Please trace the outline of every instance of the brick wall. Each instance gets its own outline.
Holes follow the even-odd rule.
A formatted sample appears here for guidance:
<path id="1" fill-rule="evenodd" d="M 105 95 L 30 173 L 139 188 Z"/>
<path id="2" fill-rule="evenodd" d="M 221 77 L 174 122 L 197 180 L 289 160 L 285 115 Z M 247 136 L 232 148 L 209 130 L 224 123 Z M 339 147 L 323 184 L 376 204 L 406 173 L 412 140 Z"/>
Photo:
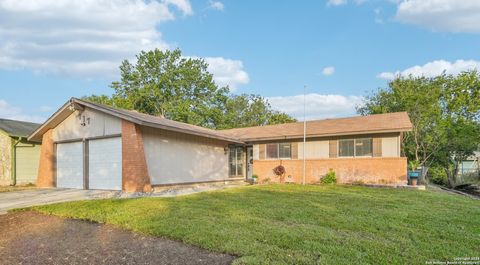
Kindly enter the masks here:
<path id="1" fill-rule="evenodd" d="M 138 125 L 124 120 L 122 122 L 122 190 L 128 192 L 146 192 L 151 190 L 150 178 L 148 175 L 148 170 L 144 150 L 142 133 Z"/>
<path id="2" fill-rule="evenodd" d="M 43 135 L 41 148 L 40 155 L 40 160 L 37 178 L 37 187 L 55 187 L 55 166 L 56 162 L 54 146 L 54 142 L 52 136 L 52 128 Z"/>
<path id="3" fill-rule="evenodd" d="M 318 183 L 321 177 L 327 173 L 332 168 L 336 173 L 338 183 L 351 183 L 359 181 L 364 183 L 379 184 L 407 184 L 407 159 L 403 157 L 388 158 L 376 157 L 370 158 L 344 158 L 322 159 L 306 159 L 306 183 Z M 273 182 L 280 182 L 280 179 L 274 175 L 273 168 L 281 164 L 285 167 L 286 171 L 285 176 L 291 175 L 294 183 L 302 183 L 303 167 L 303 160 L 254 160 L 253 169 L 253 174 L 257 175 L 261 182 L 268 178 Z"/>

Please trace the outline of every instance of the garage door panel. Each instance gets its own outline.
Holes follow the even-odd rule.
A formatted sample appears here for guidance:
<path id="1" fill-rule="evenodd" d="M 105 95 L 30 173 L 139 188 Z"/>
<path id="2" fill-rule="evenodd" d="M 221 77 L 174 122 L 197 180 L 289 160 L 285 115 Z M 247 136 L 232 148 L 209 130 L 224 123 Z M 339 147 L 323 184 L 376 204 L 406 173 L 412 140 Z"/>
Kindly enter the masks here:
<path id="1" fill-rule="evenodd" d="M 122 150 L 121 139 L 119 136 L 114 138 L 98 139 L 89 141 L 89 185 L 89 189 L 97 189 L 118 190 L 122 190 L 122 161 L 121 156 Z"/>
<path id="2" fill-rule="evenodd" d="M 84 188 L 83 165 L 83 142 L 74 142 L 72 143 L 65 143 L 57 144 L 57 153 L 56 157 L 57 161 L 57 187 L 62 188 L 73 188 L 82 189 Z"/>

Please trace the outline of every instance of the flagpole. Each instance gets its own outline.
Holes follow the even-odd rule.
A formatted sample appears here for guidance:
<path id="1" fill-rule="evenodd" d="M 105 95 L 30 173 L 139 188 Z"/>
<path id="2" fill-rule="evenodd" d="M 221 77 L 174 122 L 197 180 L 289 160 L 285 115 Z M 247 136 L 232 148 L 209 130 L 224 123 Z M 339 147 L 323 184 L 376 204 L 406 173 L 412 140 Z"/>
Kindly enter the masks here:
<path id="1" fill-rule="evenodd" d="M 304 85 L 304 111 L 303 115 L 304 113 L 303 121 L 304 119 L 303 143 L 303 171 L 302 180 L 302 184 L 305 185 L 306 169 L 306 156 L 305 158 L 306 152 L 306 85 Z"/>

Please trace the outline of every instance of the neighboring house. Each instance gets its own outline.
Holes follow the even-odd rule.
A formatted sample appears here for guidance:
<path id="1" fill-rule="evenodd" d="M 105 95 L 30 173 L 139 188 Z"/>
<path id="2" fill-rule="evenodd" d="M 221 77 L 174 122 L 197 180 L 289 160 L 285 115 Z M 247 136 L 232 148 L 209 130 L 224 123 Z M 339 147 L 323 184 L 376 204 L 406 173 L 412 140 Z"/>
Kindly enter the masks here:
<path id="1" fill-rule="evenodd" d="M 475 174 L 479 175 L 480 173 L 480 151 L 476 151 L 478 152 L 474 152 L 474 155 L 470 156 L 459 164 L 459 175 L 468 175 Z"/>
<path id="2" fill-rule="evenodd" d="M 151 186 L 193 183 L 244 180 L 255 174 L 262 180 L 268 178 L 275 182 L 272 171 L 275 166 L 283 164 L 292 180 L 299 183 L 302 175 L 303 143 L 303 123 L 297 123 L 217 131 L 136 112 L 106 106 L 72 98 L 28 138 L 33 141 L 43 141 L 37 186 L 52 187 L 123 190 L 128 192 L 151 190 Z M 407 158 L 401 157 L 402 132 L 411 130 L 412 126 L 406 113 L 393 113 L 380 115 L 307 122 L 306 169 L 308 183 L 318 182 L 320 177 L 331 168 L 336 171 L 340 182 L 362 181 L 368 183 L 406 183 Z"/>
<path id="3" fill-rule="evenodd" d="M 35 183 L 37 178 L 40 153 L 40 143 L 35 141 L 28 141 L 27 138 L 32 132 L 40 126 L 40 124 L 4 119 L 0 119 L 0 185 L 13 185 L 20 184 Z"/>

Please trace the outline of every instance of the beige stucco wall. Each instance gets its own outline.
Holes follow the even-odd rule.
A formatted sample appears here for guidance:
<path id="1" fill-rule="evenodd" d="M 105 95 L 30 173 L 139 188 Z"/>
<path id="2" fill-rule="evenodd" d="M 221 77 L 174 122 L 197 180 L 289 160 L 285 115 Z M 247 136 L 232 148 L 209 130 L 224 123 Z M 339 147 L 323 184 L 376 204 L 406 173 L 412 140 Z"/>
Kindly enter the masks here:
<path id="1" fill-rule="evenodd" d="M 305 155 L 307 159 L 311 159 L 328 158 L 329 156 L 329 142 L 328 140 L 325 140 L 321 141 L 307 141 L 305 144 L 306 148 L 305 149 Z M 304 146 L 304 142 L 299 142 L 298 145 L 298 157 L 299 159 L 303 159 Z"/>
<path id="2" fill-rule="evenodd" d="M 255 160 L 259 160 L 259 146 L 260 145 L 256 144 L 254 145 L 253 146 L 253 159 Z"/>
<path id="3" fill-rule="evenodd" d="M 0 132 L 0 185 L 10 185 L 11 179 L 11 138 L 5 134 L 1 131 Z"/>
<path id="4" fill-rule="evenodd" d="M 53 141 L 58 141 L 76 139 L 82 139 L 92 137 L 112 135 L 121 133 L 121 119 L 87 108 L 83 112 L 75 111 L 66 119 L 63 122 L 53 129 Z M 83 121 L 83 117 L 85 117 L 85 126 L 80 125 Z"/>
<path id="5" fill-rule="evenodd" d="M 142 127 L 144 146 L 148 170 L 152 185 L 170 184 L 196 182 L 212 181 L 228 179 L 228 153 L 223 149 L 229 145 L 225 142 L 206 138 Z"/>
<path id="6" fill-rule="evenodd" d="M 382 140 L 382 157 L 399 157 L 400 155 L 400 137 L 398 136 L 395 136 L 391 137 L 383 137 Z"/>

